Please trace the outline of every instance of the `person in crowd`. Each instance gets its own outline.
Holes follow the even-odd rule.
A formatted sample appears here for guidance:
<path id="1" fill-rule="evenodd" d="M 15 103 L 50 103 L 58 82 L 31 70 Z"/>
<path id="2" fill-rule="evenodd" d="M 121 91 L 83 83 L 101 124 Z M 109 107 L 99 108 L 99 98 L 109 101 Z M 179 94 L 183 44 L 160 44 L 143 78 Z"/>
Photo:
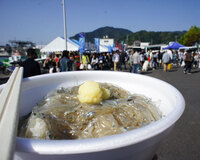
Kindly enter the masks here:
<path id="1" fill-rule="evenodd" d="M 77 70 L 77 66 L 75 58 L 75 53 L 73 51 L 70 56 L 70 58 L 72 65 L 72 71 L 73 71 Z"/>
<path id="2" fill-rule="evenodd" d="M 133 51 L 129 51 L 128 59 L 129 69 L 130 74 L 131 73 L 133 68 L 132 58 L 133 54 Z"/>
<path id="3" fill-rule="evenodd" d="M 72 71 L 73 69 L 73 63 L 74 61 L 72 53 L 71 56 L 69 53 L 69 60 L 68 67 L 68 71 Z"/>
<path id="4" fill-rule="evenodd" d="M 153 66 L 153 53 L 150 49 L 150 51 L 149 64 L 149 65 L 152 70 Z"/>
<path id="5" fill-rule="evenodd" d="M 114 64 L 114 71 L 119 71 L 119 63 L 120 57 L 118 49 L 113 56 L 112 59 L 112 60 Z"/>
<path id="6" fill-rule="evenodd" d="M 110 59 L 111 65 L 111 70 L 114 70 L 114 64 L 113 57 L 115 53 L 113 50 L 110 56 L 111 60 Z"/>
<path id="7" fill-rule="evenodd" d="M 144 57 L 144 63 L 142 67 L 142 71 L 143 71 L 147 72 L 148 70 L 149 62 L 147 57 L 145 55 Z"/>
<path id="8" fill-rule="evenodd" d="M 120 67 L 119 65 L 121 72 L 122 70 L 122 65 L 124 65 L 124 69 L 126 70 L 126 60 L 125 62 L 126 58 L 126 53 L 125 52 L 121 52 L 120 57 L 119 63 Z"/>
<path id="9" fill-rule="evenodd" d="M 27 51 L 27 55 L 28 57 L 24 62 L 20 63 L 20 66 L 24 67 L 23 78 L 34 76 L 42 74 L 41 73 L 41 71 L 39 63 L 34 60 L 35 59 L 37 58 L 37 54 L 35 49 L 28 49 Z"/>
<path id="10" fill-rule="evenodd" d="M 200 68 L 200 52 L 197 52 L 198 56 L 198 68 Z"/>
<path id="11" fill-rule="evenodd" d="M 176 57 L 176 66 L 179 66 L 179 56 L 178 51 L 175 51 L 177 59 Z"/>
<path id="12" fill-rule="evenodd" d="M 95 54 L 91 53 L 89 55 L 89 61 L 91 62 L 94 55 Z"/>
<path id="13" fill-rule="evenodd" d="M 185 64 L 183 58 L 184 60 L 184 51 L 179 51 L 179 57 L 178 55 L 179 59 L 179 64 L 182 68 Z"/>
<path id="14" fill-rule="evenodd" d="M 43 64 L 43 68 L 47 70 L 51 69 L 50 68 L 51 63 L 52 59 L 50 53 L 49 55 L 45 60 Z"/>
<path id="15" fill-rule="evenodd" d="M 153 69 L 154 71 L 157 67 L 157 59 L 158 57 L 156 52 L 154 52 L 153 55 Z"/>
<path id="16" fill-rule="evenodd" d="M 159 50 L 158 53 L 158 67 L 162 67 L 162 60 L 163 52 L 162 54 Z"/>
<path id="17" fill-rule="evenodd" d="M 48 73 L 53 73 L 52 70 L 52 68 L 54 68 L 55 59 L 54 55 L 55 56 L 53 53 L 49 55 L 45 60 L 43 66 L 47 71 L 48 69 Z"/>
<path id="18" fill-rule="evenodd" d="M 54 60 L 56 64 L 56 72 L 60 72 L 60 68 L 59 64 L 60 58 L 59 54 L 57 54 L 54 59 Z"/>
<path id="19" fill-rule="evenodd" d="M 92 69 L 97 70 L 98 70 L 98 58 L 94 53 L 93 56 L 91 60 L 91 63 Z"/>
<path id="20" fill-rule="evenodd" d="M 143 66 L 145 60 L 144 59 L 144 52 L 143 50 L 140 54 L 140 65 Z"/>
<path id="21" fill-rule="evenodd" d="M 146 57 L 149 62 L 150 60 L 150 51 L 148 50 L 145 54 Z"/>
<path id="22" fill-rule="evenodd" d="M 184 71 L 183 70 L 184 74 L 191 74 L 192 65 L 193 61 L 193 56 L 190 51 L 187 51 L 184 59 L 185 62 Z"/>
<path id="23" fill-rule="evenodd" d="M 69 57 L 69 52 L 66 50 L 65 49 L 62 53 L 62 56 L 59 63 L 60 63 L 60 68 L 61 72 L 64 72 L 69 70 L 69 60 L 70 62 Z"/>
<path id="24" fill-rule="evenodd" d="M 84 51 L 82 58 L 81 57 L 81 62 L 84 66 L 84 70 L 87 70 L 88 68 L 88 64 L 90 64 L 90 61 L 88 56 Z"/>
<path id="25" fill-rule="evenodd" d="M 178 55 L 176 51 L 172 53 L 172 58 L 173 56 L 172 60 L 173 58 L 172 62 L 173 60 L 173 65 L 177 65 Z"/>
<path id="26" fill-rule="evenodd" d="M 73 55 L 73 66 L 72 67 L 74 71 L 79 70 L 80 58 L 80 57 L 78 52 L 74 52 Z"/>
<path id="27" fill-rule="evenodd" d="M 173 52 L 171 47 L 168 51 L 167 51 L 171 58 L 172 61 L 173 58 Z"/>
<path id="28" fill-rule="evenodd" d="M 108 69 L 108 61 L 106 53 L 104 51 L 103 56 L 104 62 L 103 67 L 104 69 Z"/>
<path id="29" fill-rule="evenodd" d="M 51 63 L 49 71 L 49 73 L 56 73 L 57 71 L 57 67 L 55 59 L 51 62 Z"/>
<path id="30" fill-rule="evenodd" d="M 169 52 L 165 52 L 162 57 L 162 59 L 164 67 L 164 71 L 167 72 L 168 72 L 168 64 L 172 63 L 171 62 L 171 58 L 172 60 L 170 53 Z"/>
<path id="31" fill-rule="evenodd" d="M 100 55 L 98 59 L 99 65 L 99 69 L 102 70 L 103 70 L 104 63 L 105 61 L 104 57 L 102 53 L 100 53 Z"/>
<path id="32" fill-rule="evenodd" d="M 194 65 L 197 69 L 198 68 L 199 60 L 199 54 L 195 52 L 194 55 Z"/>
<path id="33" fill-rule="evenodd" d="M 107 53 L 106 55 L 106 59 L 108 66 L 108 68 L 106 69 L 110 70 L 112 65 L 112 57 L 110 53 Z"/>
<path id="34" fill-rule="evenodd" d="M 136 52 L 138 51 L 134 52 L 132 57 L 133 69 L 133 73 L 138 73 L 138 66 L 140 62 L 140 57 L 138 52 Z"/>

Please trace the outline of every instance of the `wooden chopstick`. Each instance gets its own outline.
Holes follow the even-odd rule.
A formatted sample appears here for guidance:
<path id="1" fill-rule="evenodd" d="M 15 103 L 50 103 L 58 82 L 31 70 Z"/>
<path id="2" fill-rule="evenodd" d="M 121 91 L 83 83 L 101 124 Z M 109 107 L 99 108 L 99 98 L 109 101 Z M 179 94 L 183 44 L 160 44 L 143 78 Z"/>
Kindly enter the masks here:
<path id="1" fill-rule="evenodd" d="M 0 159 L 5 160 L 12 160 L 13 158 L 15 148 L 15 144 L 17 132 L 18 123 L 19 115 L 19 100 L 21 92 L 21 84 L 23 77 L 23 67 L 16 67 L 9 79 L 7 83 L 5 85 L 0 95 L 0 147 Z"/>

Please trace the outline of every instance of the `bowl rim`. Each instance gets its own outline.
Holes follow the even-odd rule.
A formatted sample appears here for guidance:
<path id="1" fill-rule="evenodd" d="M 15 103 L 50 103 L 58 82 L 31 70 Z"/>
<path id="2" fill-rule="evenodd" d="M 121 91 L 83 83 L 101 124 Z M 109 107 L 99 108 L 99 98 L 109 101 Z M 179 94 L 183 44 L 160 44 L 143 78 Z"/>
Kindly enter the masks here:
<path id="1" fill-rule="evenodd" d="M 77 140 L 39 140 L 17 137 L 16 140 L 16 152 L 29 152 L 46 155 L 47 154 L 55 155 L 60 154 L 58 155 L 65 154 L 76 154 L 102 151 L 114 149 L 130 145 L 139 143 L 160 134 L 172 126 L 180 117 L 183 113 L 185 108 L 185 101 L 181 93 L 174 87 L 170 84 L 166 82 L 159 79 L 148 76 L 143 75 L 124 72 L 102 71 L 73 71 L 71 72 L 65 72 L 50 74 L 48 74 L 37 76 L 26 78 L 22 82 L 25 83 L 31 80 L 59 75 L 66 74 L 92 74 L 96 73 L 101 74 L 107 74 L 111 75 L 114 74 L 118 74 L 121 76 L 125 76 L 123 75 L 144 78 L 148 81 L 148 80 L 152 80 L 162 84 L 169 89 L 176 95 L 177 99 L 175 110 L 170 114 L 157 121 L 140 128 L 129 131 L 124 133 L 98 138 L 87 139 Z M 0 89 L 4 86 L 1 84 Z"/>

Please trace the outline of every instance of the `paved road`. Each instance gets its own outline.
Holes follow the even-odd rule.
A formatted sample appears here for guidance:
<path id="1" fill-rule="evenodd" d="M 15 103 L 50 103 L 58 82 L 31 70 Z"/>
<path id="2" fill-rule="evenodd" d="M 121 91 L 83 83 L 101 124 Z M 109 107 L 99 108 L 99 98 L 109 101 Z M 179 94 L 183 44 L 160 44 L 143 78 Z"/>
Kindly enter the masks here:
<path id="1" fill-rule="evenodd" d="M 174 129 L 167 137 L 161 145 L 157 152 L 158 160 L 200 160 L 200 69 L 194 69 L 192 74 L 190 75 L 183 74 L 183 68 L 173 68 L 171 72 L 164 73 L 161 69 L 145 72 L 144 75 L 154 77 L 166 81 L 174 86 L 182 93 L 184 97 L 186 102 L 186 106 L 185 111 L 183 115 L 176 124 Z M 4 83 L 7 81 L 6 77 L 2 78 L 0 74 L 0 84 Z"/>
<path id="2" fill-rule="evenodd" d="M 183 68 L 175 68 L 170 72 L 165 73 L 161 70 L 150 71 L 146 76 L 151 76 L 165 81 L 171 84 L 179 90 L 183 95 L 185 99 L 186 103 L 186 107 L 184 113 L 181 117 L 176 124 L 174 129 L 167 137 L 161 145 L 157 153 L 158 155 L 158 160 L 200 160 L 200 69 L 194 69 L 192 74 L 190 75 L 183 74 Z"/>

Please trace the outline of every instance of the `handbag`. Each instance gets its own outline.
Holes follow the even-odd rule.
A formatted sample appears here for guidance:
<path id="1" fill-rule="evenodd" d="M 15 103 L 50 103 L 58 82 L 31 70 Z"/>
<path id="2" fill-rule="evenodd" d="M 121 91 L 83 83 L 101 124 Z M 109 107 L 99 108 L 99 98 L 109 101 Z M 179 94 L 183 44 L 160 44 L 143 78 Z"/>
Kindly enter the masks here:
<path id="1" fill-rule="evenodd" d="M 172 69 L 172 64 L 170 64 L 172 63 L 168 64 L 167 69 L 170 70 Z"/>
<path id="2" fill-rule="evenodd" d="M 82 69 L 80 70 L 84 69 L 84 66 L 81 62 L 79 69 Z"/>
<path id="3" fill-rule="evenodd" d="M 89 65 L 87 66 L 88 70 L 91 70 L 92 69 L 91 64 L 87 64 Z"/>
<path id="4" fill-rule="evenodd" d="M 182 60 L 181 67 L 184 67 L 185 66 L 185 62 L 183 61 Z"/>

